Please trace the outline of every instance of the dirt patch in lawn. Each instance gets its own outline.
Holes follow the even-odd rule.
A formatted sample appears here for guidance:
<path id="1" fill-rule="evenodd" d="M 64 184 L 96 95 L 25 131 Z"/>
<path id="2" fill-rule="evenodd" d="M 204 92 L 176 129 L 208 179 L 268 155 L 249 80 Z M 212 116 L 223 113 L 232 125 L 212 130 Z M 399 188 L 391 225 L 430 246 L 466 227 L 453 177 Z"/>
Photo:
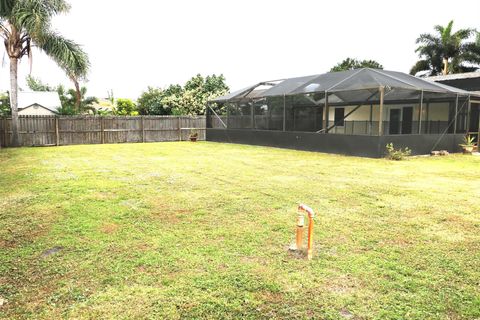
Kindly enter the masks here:
<path id="1" fill-rule="evenodd" d="M 119 228 L 118 224 L 110 222 L 111 223 L 105 223 L 100 227 L 100 231 L 103 233 L 108 234 L 112 234 L 116 232 Z"/>

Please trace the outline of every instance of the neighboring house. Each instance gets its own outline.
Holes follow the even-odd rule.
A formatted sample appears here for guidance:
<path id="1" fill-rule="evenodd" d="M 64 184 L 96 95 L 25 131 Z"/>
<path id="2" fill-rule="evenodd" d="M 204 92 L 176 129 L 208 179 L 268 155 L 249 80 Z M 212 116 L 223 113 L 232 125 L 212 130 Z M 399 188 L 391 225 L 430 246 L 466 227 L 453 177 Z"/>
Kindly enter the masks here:
<path id="1" fill-rule="evenodd" d="M 18 115 L 53 115 L 57 114 L 57 110 L 61 107 L 61 102 L 57 92 L 30 91 L 18 91 Z"/>
<path id="2" fill-rule="evenodd" d="M 273 146 L 345 154 L 375 157 L 382 157 L 385 153 L 385 146 L 391 142 L 397 147 L 409 147 L 414 154 L 426 154 L 433 150 L 459 151 L 459 146 L 465 133 L 479 129 L 473 124 L 479 121 L 477 110 L 480 104 L 480 95 L 460 89 L 409 75 L 401 72 L 364 68 L 355 70 L 330 73 L 272 81 L 261 82 L 243 89 L 215 99 L 208 103 L 212 107 L 207 109 L 207 122 L 206 139 L 210 141 L 219 141 Z"/>
<path id="3" fill-rule="evenodd" d="M 466 73 L 453 74 L 434 76 L 426 78 L 426 79 L 458 88 L 475 93 L 480 94 L 480 72 L 470 72 Z"/>
<path id="4" fill-rule="evenodd" d="M 476 71 L 478 72 L 473 72 L 454 74 L 435 76 L 426 79 L 454 87 L 458 88 L 480 95 L 480 72 Z M 469 134 L 475 138 L 478 143 L 480 136 L 480 99 L 476 98 L 478 99 L 473 100 L 471 105 L 469 130 L 468 134 Z"/>

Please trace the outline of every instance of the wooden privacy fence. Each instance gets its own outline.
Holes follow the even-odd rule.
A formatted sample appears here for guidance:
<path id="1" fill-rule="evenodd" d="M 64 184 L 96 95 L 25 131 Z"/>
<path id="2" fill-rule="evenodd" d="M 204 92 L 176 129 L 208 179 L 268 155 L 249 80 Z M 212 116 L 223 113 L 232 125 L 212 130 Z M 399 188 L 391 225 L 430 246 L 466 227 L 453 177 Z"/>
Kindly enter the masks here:
<path id="1" fill-rule="evenodd" d="M 205 140 L 205 116 L 199 116 L 81 116 L 19 116 L 19 136 L 20 146 L 42 146 L 88 144 L 143 142 L 176 141 L 188 140 L 191 131 L 195 130 L 198 134 L 198 140 Z M 11 146 L 12 133 L 11 128 L 11 118 L 0 118 L 0 142 L 3 147 Z"/>

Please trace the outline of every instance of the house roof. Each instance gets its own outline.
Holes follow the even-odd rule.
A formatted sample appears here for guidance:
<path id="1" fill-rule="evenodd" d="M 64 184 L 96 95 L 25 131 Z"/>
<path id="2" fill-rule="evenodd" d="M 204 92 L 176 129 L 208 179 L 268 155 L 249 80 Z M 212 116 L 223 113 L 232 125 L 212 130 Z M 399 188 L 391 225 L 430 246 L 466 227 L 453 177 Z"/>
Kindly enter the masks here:
<path id="1" fill-rule="evenodd" d="M 328 93 L 362 90 L 377 89 L 381 86 L 392 89 L 445 93 L 449 94 L 470 95 L 470 92 L 406 74 L 399 72 L 367 68 L 338 72 L 334 72 L 317 75 L 285 79 L 274 82 L 262 82 L 224 96 L 214 99 L 213 102 L 222 102 L 247 98 L 252 98 L 248 95 L 256 91 L 254 90 L 261 85 L 270 84 L 269 88 L 255 95 L 255 97 L 265 97 L 323 92 L 327 91 Z"/>
<path id="2" fill-rule="evenodd" d="M 469 72 L 467 73 L 462 73 L 454 74 L 442 75 L 434 76 L 426 78 L 427 79 L 433 81 L 456 80 L 459 79 L 463 79 L 480 78 L 480 72 Z"/>
<path id="3" fill-rule="evenodd" d="M 18 109 L 20 110 L 36 104 L 41 106 L 53 112 L 57 112 L 57 110 L 61 105 L 61 103 L 57 92 L 32 91 L 18 91 Z"/>

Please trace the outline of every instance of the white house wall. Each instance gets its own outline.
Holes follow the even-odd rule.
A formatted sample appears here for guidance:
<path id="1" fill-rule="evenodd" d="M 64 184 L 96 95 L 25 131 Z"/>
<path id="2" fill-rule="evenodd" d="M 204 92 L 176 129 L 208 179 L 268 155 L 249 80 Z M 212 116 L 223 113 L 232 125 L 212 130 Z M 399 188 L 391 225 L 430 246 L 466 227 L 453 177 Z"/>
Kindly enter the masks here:
<path id="1" fill-rule="evenodd" d="M 429 103 L 428 121 L 448 121 L 449 115 L 449 102 L 443 102 L 441 103 Z M 389 120 L 390 109 L 406 107 L 413 107 L 413 117 L 412 121 L 419 121 L 419 112 L 420 104 L 397 104 L 393 105 L 384 105 L 383 120 L 384 122 Z M 363 105 L 344 120 L 348 121 L 370 121 L 370 105 Z M 372 121 L 378 121 L 379 117 L 379 105 L 373 105 Z M 427 113 L 427 106 L 424 102 L 422 113 L 422 121 L 426 121 Z M 335 107 L 330 107 L 329 117 L 329 121 L 334 121 Z M 345 116 L 357 106 L 345 106 Z"/>

